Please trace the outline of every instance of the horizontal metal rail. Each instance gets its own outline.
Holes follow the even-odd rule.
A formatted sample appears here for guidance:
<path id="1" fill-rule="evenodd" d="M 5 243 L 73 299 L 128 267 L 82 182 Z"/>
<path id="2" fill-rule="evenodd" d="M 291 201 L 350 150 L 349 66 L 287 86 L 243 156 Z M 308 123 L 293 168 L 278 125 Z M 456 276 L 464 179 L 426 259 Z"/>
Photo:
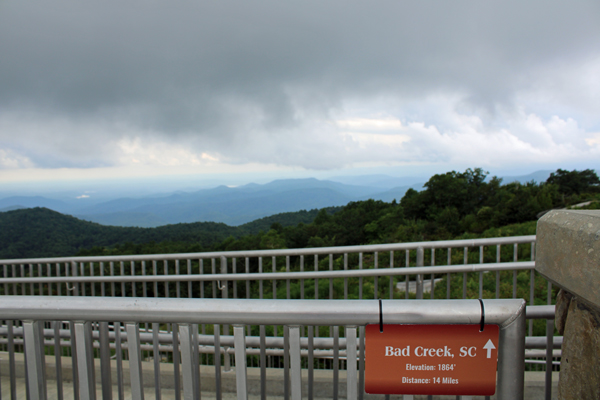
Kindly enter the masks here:
<path id="1" fill-rule="evenodd" d="M 141 261 L 189 259 L 207 259 L 224 257 L 231 258 L 284 256 L 321 255 L 352 253 L 364 253 L 394 251 L 413 250 L 420 248 L 429 249 L 473 247 L 531 243 L 536 241 L 535 235 L 521 236 L 475 239 L 416 242 L 369 245 L 325 247 L 314 248 L 265 250 L 209 252 L 147 255 L 111 256 L 62 257 L 0 260 L 0 265 L 50 263 L 79 262 Z"/>
<path id="2" fill-rule="evenodd" d="M 355 364 L 359 359 L 359 346 L 356 329 L 367 324 L 376 324 L 380 322 L 379 302 L 372 300 L 272 300 L 182 299 L 94 298 L 47 296 L 5 296 L 0 304 L 0 320 L 23 320 L 29 394 L 33 398 L 46 398 L 46 386 L 41 343 L 43 321 L 74 321 L 79 392 L 81 399 L 94 398 L 95 388 L 93 367 L 91 323 L 121 321 L 126 325 L 132 398 L 143 399 L 143 390 L 139 323 L 153 322 L 177 324 L 183 375 L 184 398 L 196 398 L 198 386 L 194 374 L 194 348 L 198 344 L 191 329 L 196 323 L 233 324 L 238 399 L 247 399 L 246 358 L 247 339 L 243 325 L 270 324 L 284 325 L 289 333 L 286 337 L 289 344 L 284 346 L 289 358 L 291 399 L 301 398 L 301 341 L 299 327 L 303 325 L 344 326 L 346 342 L 346 355 L 349 361 L 347 372 L 347 394 L 349 399 L 358 399 L 358 371 Z M 498 399 L 522 399 L 525 334 L 525 301 L 518 299 L 485 300 L 486 322 L 500 326 L 498 361 Z M 382 304 L 384 324 L 478 324 L 481 317 L 481 303 L 476 300 L 433 300 L 395 301 L 383 300 Z M 339 353 L 339 345 L 335 345 L 334 353 Z"/>

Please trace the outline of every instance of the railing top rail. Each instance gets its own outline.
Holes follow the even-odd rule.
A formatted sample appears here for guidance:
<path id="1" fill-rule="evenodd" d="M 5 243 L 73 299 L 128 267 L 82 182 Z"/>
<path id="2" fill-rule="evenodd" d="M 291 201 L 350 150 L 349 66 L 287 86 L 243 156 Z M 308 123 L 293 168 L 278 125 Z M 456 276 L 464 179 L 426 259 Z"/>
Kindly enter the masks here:
<path id="1" fill-rule="evenodd" d="M 531 243 L 536 241 L 535 235 L 524 236 L 455 240 L 416 242 L 369 245 L 328 247 L 293 249 L 234 251 L 189 253 L 167 254 L 158 254 L 115 256 L 60 257 L 0 260 L 0 265 L 81 262 L 141 261 L 195 259 L 207 259 L 224 257 L 229 258 L 284 256 L 319 255 L 354 253 L 362 253 L 393 251 L 413 250 L 419 248 L 430 249 L 486 246 Z"/>
<path id="2" fill-rule="evenodd" d="M 380 323 L 379 300 L 282 300 L 192 299 L 154 298 L 107 298 L 40 296 L 3 296 L 0 306 L 0 319 L 33 320 L 116 321 L 130 323 L 148 322 L 169 323 L 200 323 L 254 325 L 260 324 L 289 325 L 347 325 L 356 326 Z M 410 300 L 404 301 L 382 300 L 383 324 L 478 324 L 481 319 L 481 305 L 479 300 Z M 486 322 L 503 326 L 509 325 L 525 311 L 525 301 L 521 299 L 484 299 Z"/>

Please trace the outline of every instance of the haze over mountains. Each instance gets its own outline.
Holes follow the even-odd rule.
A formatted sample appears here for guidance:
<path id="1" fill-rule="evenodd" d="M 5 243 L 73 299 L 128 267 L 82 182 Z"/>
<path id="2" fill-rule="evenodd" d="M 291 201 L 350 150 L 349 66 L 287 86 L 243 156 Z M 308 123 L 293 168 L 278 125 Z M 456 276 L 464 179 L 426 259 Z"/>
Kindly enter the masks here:
<path id="1" fill-rule="evenodd" d="M 7 211 L 19 208 L 44 207 L 58 212 L 105 225 L 124 226 L 153 227 L 169 224 L 198 222 L 203 221 L 222 222 L 231 226 L 236 226 L 264 217 L 280 213 L 344 205 L 352 201 L 371 199 L 386 201 L 399 200 L 410 187 L 420 191 L 425 181 L 418 178 L 401 178 L 384 175 L 338 176 L 325 181 L 313 178 L 276 180 L 266 184 L 251 183 L 236 187 L 220 186 L 192 191 L 180 191 L 135 197 L 120 197 L 105 201 L 95 201 L 94 196 L 67 196 L 63 193 L 41 196 L 11 196 L 3 198 L 0 191 L 0 211 Z M 505 183 L 514 181 L 527 182 L 533 180 L 540 182 L 546 180 L 551 171 L 538 171 L 529 175 L 503 178 Z"/>

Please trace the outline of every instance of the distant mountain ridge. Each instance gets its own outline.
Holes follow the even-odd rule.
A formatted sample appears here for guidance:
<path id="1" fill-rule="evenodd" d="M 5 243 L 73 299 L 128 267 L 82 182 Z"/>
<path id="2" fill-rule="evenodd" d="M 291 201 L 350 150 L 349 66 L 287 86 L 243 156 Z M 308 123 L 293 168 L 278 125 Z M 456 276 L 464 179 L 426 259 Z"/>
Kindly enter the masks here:
<path id="1" fill-rule="evenodd" d="M 275 214 L 331 207 L 343 206 L 350 202 L 371 199 L 389 202 L 401 199 L 409 188 L 421 190 L 424 184 L 416 177 L 397 178 L 385 175 L 364 175 L 362 176 L 342 176 L 326 180 L 321 180 L 314 178 L 275 180 L 265 184 L 251 183 L 236 187 L 220 186 L 188 192 L 181 191 L 151 196 L 120 198 L 99 203 L 81 202 L 79 206 L 74 200 L 69 202 L 40 196 L 14 196 L 0 199 L 0 211 L 26 207 L 42 207 L 104 225 L 138 227 L 154 227 L 177 223 L 210 222 L 220 222 L 232 226 L 237 226 Z M 551 171 L 538 171 L 528 175 L 502 178 L 504 183 L 514 181 L 527 182 L 533 180 L 540 182 L 546 180 Z"/>

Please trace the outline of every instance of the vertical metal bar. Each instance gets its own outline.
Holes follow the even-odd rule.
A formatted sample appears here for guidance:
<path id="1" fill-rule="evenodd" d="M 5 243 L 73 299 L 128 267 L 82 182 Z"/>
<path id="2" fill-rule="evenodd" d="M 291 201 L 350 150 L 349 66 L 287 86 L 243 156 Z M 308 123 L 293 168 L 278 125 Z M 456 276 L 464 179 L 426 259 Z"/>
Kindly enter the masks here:
<path id="1" fill-rule="evenodd" d="M 174 377 L 175 398 L 178 400 L 181 398 L 181 385 L 180 362 L 180 355 L 178 330 L 178 324 L 174 323 L 172 325 L 173 361 Z"/>
<path id="2" fill-rule="evenodd" d="M 348 298 L 348 278 L 344 278 L 344 300 L 347 300 Z M 343 264 L 344 262 L 344 270 L 348 270 L 348 253 L 344 253 Z"/>
<path id="3" fill-rule="evenodd" d="M 80 295 L 80 291 L 79 286 L 80 286 L 78 282 L 76 284 L 74 281 L 73 287 L 74 287 L 73 291 L 75 296 L 79 296 Z M 72 268 L 72 276 L 75 277 L 78 275 L 77 272 L 77 266 L 76 262 L 73 261 L 71 264 Z"/>
<path id="4" fill-rule="evenodd" d="M 106 295 L 105 283 L 103 279 L 102 282 L 101 281 L 100 286 L 101 296 L 103 297 L 107 296 Z M 100 276 L 104 277 L 104 262 L 100 262 L 99 267 Z"/>
<path id="5" fill-rule="evenodd" d="M 501 328 L 499 334 L 498 357 L 498 373 L 497 392 L 497 400 L 524 399 L 524 363 L 526 323 L 524 307 L 510 324 Z"/>
<path id="6" fill-rule="evenodd" d="M 92 351 L 91 335 L 88 334 L 91 327 L 91 322 L 75 322 L 75 332 L 77 343 L 77 349 L 76 353 L 78 369 L 79 391 L 80 398 L 83 400 L 92 400 L 96 398 L 95 378 L 94 369 L 94 360 L 91 353 Z"/>
<path id="7" fill-rule="evenodd" d="M 199 342 L 198 324 L 191 324 L 192 332 L 193 346 L 192 350 L 193 354 L 193 375 L 194 389 L 194 393 L 197 393 L 197 400 L 200 400 L 201 395 L 200 392 L 200 365 Z"/>
<path id="8" fill-rule="evenodd" d="M 232 283 L 233 289 L 233 299 L 238 298 L 237 289 L 238 285 L 238 281 L 236 280 L 235 279 Z M 236 258 L 232 258 L 232 273 L 235 274 L 237 273 L 237 265 Z"/>
<path id="9" fill-rule="evenodd" d="M 500 271 L 496 271 L 496 299 L 500 299 Z M 501 246 L 497 244 L 496 249 L 496 262 L 500 264 L 501 258 Z"/>
<path id="10" fill-rule="evenodd" d="M 301 279 L 300 281 L 300 285 L 301 299 L 304 300 L 305 294 L 305 284 L 304 279 Z M 304 272 L 304 255 L 301 255 L 300 258 L 300 271 L 303 272 Z"/>
<path id="11" fill-rule="evenodd" d="M 300 400 L 302 397 L 301 388 L 302 390 L 301 363 L 300 334 L 300 326 L 289 326 L 289 349 L 291 369 L 291 400 Z"/>
<path id="12" fill-rule="evenodd" d="M 275 280 L 272 280 L 272 291 L 273 299 L 277 299 L 277 280 L 273 279 Z M 274 256 L 272 256 L 272 272 L 275 273 L 277 272 L 276 267 L 276 257 Z"/>
<path id="13" fill-rule="evenodd" d="M 463 290 L 462 299 L 466 299 L 467 295 L 467 272 L 463 272 Z M 465 265 L 468 264 L 468 247 L 464 247 L 464 263 Z"/>
<path id="14" fill-rule="evenodd" d="M 365 326 L 360 326 L 359 329 L 360 338 L 359 355 L 359 366 L 358 387 L 358 399 L 363 400 L 364 396 L 365 372 Z"/>
<path id="15" fill-rule="evenodd" d="M 430 279 L 430 299 L 434 299 L 434 291 L 435 279 L 434 274 L 431 274 Z M 435 266 L 435 250 L 433 247 L 431 250 L 431 265 L 432 267 Z"/>
<path id="16" fill-rule="evenodd" d="M 319 297 L 319 280 L 317 279 L 315 279 L 315 291 L 314 296 L 315 294 L 315 299 L 318 299 Z M 318 256 L 316 253 L 314 256 L 314 270 L 318 272 L 319 268 Z"/>
<path id="17" fill-rule="evenodd" d="M 164 297 L 167 298 L 171 297 L 170 296 L 169 289 L 169 282 L 167 281 L 164 282 L 165 293 Z M 169 274 L 168 267 L 168 260 L 164 260 L 163 263 L 163 267 L 164 275 L 168 275 Z"/>
<path id="18" fill-rule="evenodd" d="M 114 262 L 111 261 L 110 264 L 110 276 L 113 277 L 114 275 Z M 111 282 L 111 296 L 115 297 L 115 282 Z"/>
<path id="19" fill-rule="evenodd" d="M 152 323 L 153 347 L 154 376 L 155 394 L 155 400 L 161 400 L 160 368 L 160 364 L 161 358 L 159 350 L 159 323 Z"/>
<path id="20" fill-rule="evenodd" d="M 220 332 L 220 325 L 216 324 L 212 327 L 214 327 L 214 357 L 215 379 L 215 390 L 216 400 L 222 400 L 221 377 L 221 361 Z"/>
<path id="21" fill-rule="evenodd" d="M 546 320 L 546 355 L 545 388 L 545 400 L 552 400 L 552 375 L 553 353 L 553 344 L 554 324 L 554 320 Z"/>
<path id="22" fill-rule="evenodd" d="M 289 327 L 286 325 L 284 325 L 284 346 L 283 350 L 284 362 L 284 399 L 289 400 L 290 394 L 290 358 L 289 335 Z"/>
<path id="23" fill-rule="evenodd" d="M 416 276 L 416 298 L 419 299 L 423 299 L 423 275 L 420 274 Z M 417 250 L 417 256 L 416 267 L 420 267 L 424 266 L 424 248 L 422 247 L 418 247 Z"/>
<path id="24" fill-rule="evenodd" d="M 313 400 L 314 396 L 314 326 L 310 325 L 312 326 L 308 326 L 308 400 Z"/>
<path id="25" fill-rule="evenodd" d="M 290 279 L 287 279 L 286 282 L 286 290 L 287 298 L 289 301 L 290 297 Z M 286 256 L 286 272 L 290 273 L 290 256 Z"/>
<path id="26" fill-rule="evenodd" d="M 259 281 L 259 299 L 263 299 L 263 281 L 261 278 Z M 262 257 L 259 257 L 258 262 L 259 260 L 259 274 L 262 274 L 263 270 L 263 261 Z"/>
<path id="27" fill-rule="evenodd" d="M 48 283 L 47 285 L 48 291 L 48 295 L 52 296 L 53 294 L 53 288 L 52 283 Z M 51 277 L 51 264 L 49 263 L 46 264 L 47 268 L 47 275 L 45 276 Z"/>
<path id="28" fill-rule="evenodd" d="M 122 364 L 123 358 L 121 342 L 122 342 L 121 333 L 120 322 L 114 322 L 113 324 L 115 336 L 115 346 L 116 358 L 117 380 L 118 392 L 119 396 L 119 400 L 124 400 L 124 395 L 123 372 L 123 366 Z"/>
<path id="29" fill-rule="evenodd" d="M 85 272 L 84 265 L 85 263 L 81 262 L 83 263 L 79 263 L 80 271 L 80 276 L 85 276 Z M 82 296 L 86 296 L 86 285 L 85 283 L 81 283 L 81 294 Z"/>
<path id="30" fill-rule="evenodd" d="M 346 347 L 347 363 L 346 369 L 347 371 L 347 394 L 346 398 L 349 400 L 357 400 L 357 347 L 356 326 L 345 326 Z"/>
<path id="31" fill-rule="evenodd" d="M 6 321 L 7 325 L 8 333 L 7 337 L 9 357 L 9 370 L 11 393 L 11 400 L 16 400 L 17 398 L 16 370 L 15 359 L 14 334 L 13 330 L 14 324 L 13 320 Z"/>
<path id="32" fill-rule="evenodd" d="M 329 278 L 329 299 L 332 300 L 333 298 L 333 278 Z M 329 270 L 332 271 L 333 271 L 333 254 L 329 254 Z"/>
<path id="33" fill-rule="evenodd" d="M 234 335 L 235 358 L 236 370 L 236 378 L 237 400 L 247 400 L 248 396 L 247 379 L 246 344 L 245 340 L 244 325 L 233 325 Z"/>
<path id="34" fill-rule="evenodd" d="M 336 400 L 338 399 L 339 383 L 339 326 L 333 326 L 334 335 L 333 358 L 333 399 Z"/>
<path id="35" fill-rule="evenodd" d="M 409 282 L 410 276 L 407 274 L 405 277 L 405 299 L 409 299 Z M 410 255 L 409 250 L 406 250 L 405 253 L 405 266 L 407 269 L 410 265 Z"/>
<path id="36" fill-rule="evenodd" d="M 261 396 L 261 400 L 266 400 L 266 341 L 265 326 L 261 324 L 259 328 L 260 332 L 260 380 Z"/>
<path id="37" fill-rule="evenodd" d="M 126 297 L 125 283 L 123 280 L 121 283 L 121 297 Z M 120 263 L 120 276 L 125 276 L 124 267 L 124 263 L 122 260 Z"/>
<path id="38" fill-rule="evenodd" d="M 76 356 L 77 352 L 77 336 L 75 332 L 75 321 L 69 321 L 69 326 L 71 338 L 71 353 L 72 369 L 73 387 L 74 399 L 79 400 L 80 396 L 78 370 L 78 357 Z"/>
<path id="39" fill-rule="evenodd" d="M 144 281 L 142 285 L 143 291 L 143 296 L 144 298 L 148 297 L 147 294 L 147 282 Z M 146 261 L 142 261 L 142 275 L 145 276 L 146 274 Z"/>
<path id="40" fill-rule="evenodd" d="M 31 398 L 36 399 L 47 399 L 45 376 L 43 370 L 45 366 L 44 354 L 41 345 L 40 338 L 39 321 L 23 321 L 23 325 L 25 349 L 25 358 L 27 375 L 28 393 Z"/>
<path id="41" fill-rule="evenodd" d="M 62 361 L 61 357 L 62 355 L 62 351 L 60 343 L 60 327 L 62 323 L 58 321 L 53 321 L 52 324 L 54 332 L 54 343 L 55 365 L 57 389 L 57 399 L 63 399 L 62 370 Z"/>
<path id="42" fill-rule="evenodd" d="M 38 294 L 40 295 L 44 295 L 43 285 L 41 281 L 38 285 Z M 42 277 L 43 275 L 42 268 L 42 264 L 39 264 L 38 262 L 38 277 Z M 32 293 L 33 295 L 33 290 Z M 33 273 L 32 274 L 33 276 Z"/>
<path id="43" fill-rule="evenodd" d="M 450 299 L 451 297 L 451 274 L 449 273 L 447 273 L 447 299 Z M 447 265 L 450 266 L 452 261 L 451 254 L 452 249 L 448 247 L 447 252 Z"/>
<path id="44" fill-rule="evenodd" d="M 479 298 L 483 298 L 483 272 L 479 272 Z M 484 247 L 480 245 L 479 250 L 479 260 L 480 264 L 484 264 Z"/>
<path id="45" fill-rule="evenodd" d="M 379 297 L 378 278 L 378 276 L 374 276 L 374 299 L 378 299 Z M 378 269 L 378 252 L 374 252 L 374 269 Z"/>
<path id="46" fill-rule="evenodd" d="M 102 385 L 102 400 L 112 400 L 112 383 L 110 359 L 111 355 L 110 352 L 110 348 L 108 326 L 108 322 L 100 322 L 99 336 L 100 346 L 101 377 Z"/>
<path id="47" fill-rule="evenodd" d="M 393 285 L 394 279 L 392 275 L 390 275 L 388 276 L 389 280 L 389 296 L 390 300 L 392 300 L 394 296 L 394 287 Z M 390 251 L 390 269 L 393 269 L 394 267 L 394 251 Z"/>
<path id="48" fill-rule="evenodd" d="M 534 305 L 535 280 L 535 271 L 533 268 L 530 272 L 530 292 L 529 305 Z M 531 261 L 535 261 L 535 242 L 531 242 Z M 533 319 L 529 319 L 529 336 L 533 336 Z"/>
<path id="49" fill-rule="evenodd" d="M 362 300 L 363 294 L 363 278 L 361 277 L 359 277 L 359 299 Z M 363 253 L 361 252 L 359 252 L 359 270 L 362 270 L 363 268 Z"/>
<path id="50" fill-rule="evenodd" d="M 152 261 L 153 269 L 153 276 L 155 276 L 156 277 L 158 275 L 157 270 L 157 261 L 155 260 Z M 154 297 L 158 297 L 158 281 L 154 281 Z"/>
<path id="51" fill-rule="evenodd" d="M 176 282 L 176 297 L 179 298 L 181 297 L 181 285 L 179 280 L 177 281 Z M 176 275 L 180 275 L 180 260 L 178 259 L 176 260 L 175 261 L 175 273 Z"/>
<path id="52" fill-rule="evenodd" d="M 131 285 L 132 295 L 132 297 L 137 297 L 137 294 L 135 281 L 133 281 Z M 135 276 L 136 275 L 135 270 L 135 263 L 136 262 L 132 261 L 130 263 L 131 272 L 131 276 Z"/>
<path id="53" fill-rule="evenodd" d="M 22 279 L 23 278 L 25 277 L 25 269 L 24 264 L 20 264 L 20 270 Z M 26 283 L 22 283 L 21 285 L 22 295 L 26 295 L 26 287 L 27 287 Z"/>
<path id="54" fill-rule="evenodd" d="M 513 270 L 513 298 L 517 298 L 517 270 Z M 518 261 L 518 246 L 515 242 L 514 246 L 513 255 L 513 261 L 516 262 Z"/>
<path id="55" fill-rule="evenodd" d="M 144 400 L 143 380 L 140 345 L 139 326 L 137 323 L 126 323 L 129 360 L 130 378 L 132 399 L 137 400 Z"/>
<path id="56" fill-rule="evenodd" d="M 180 345 L 181 349 L 183 388 L 184 400 L 190 400 L 197 399 L 198 395 L 195 390 L 194 386 L 193 367 L 193 354 L 190 325 L 188 324 L 179 324 Z"/>

